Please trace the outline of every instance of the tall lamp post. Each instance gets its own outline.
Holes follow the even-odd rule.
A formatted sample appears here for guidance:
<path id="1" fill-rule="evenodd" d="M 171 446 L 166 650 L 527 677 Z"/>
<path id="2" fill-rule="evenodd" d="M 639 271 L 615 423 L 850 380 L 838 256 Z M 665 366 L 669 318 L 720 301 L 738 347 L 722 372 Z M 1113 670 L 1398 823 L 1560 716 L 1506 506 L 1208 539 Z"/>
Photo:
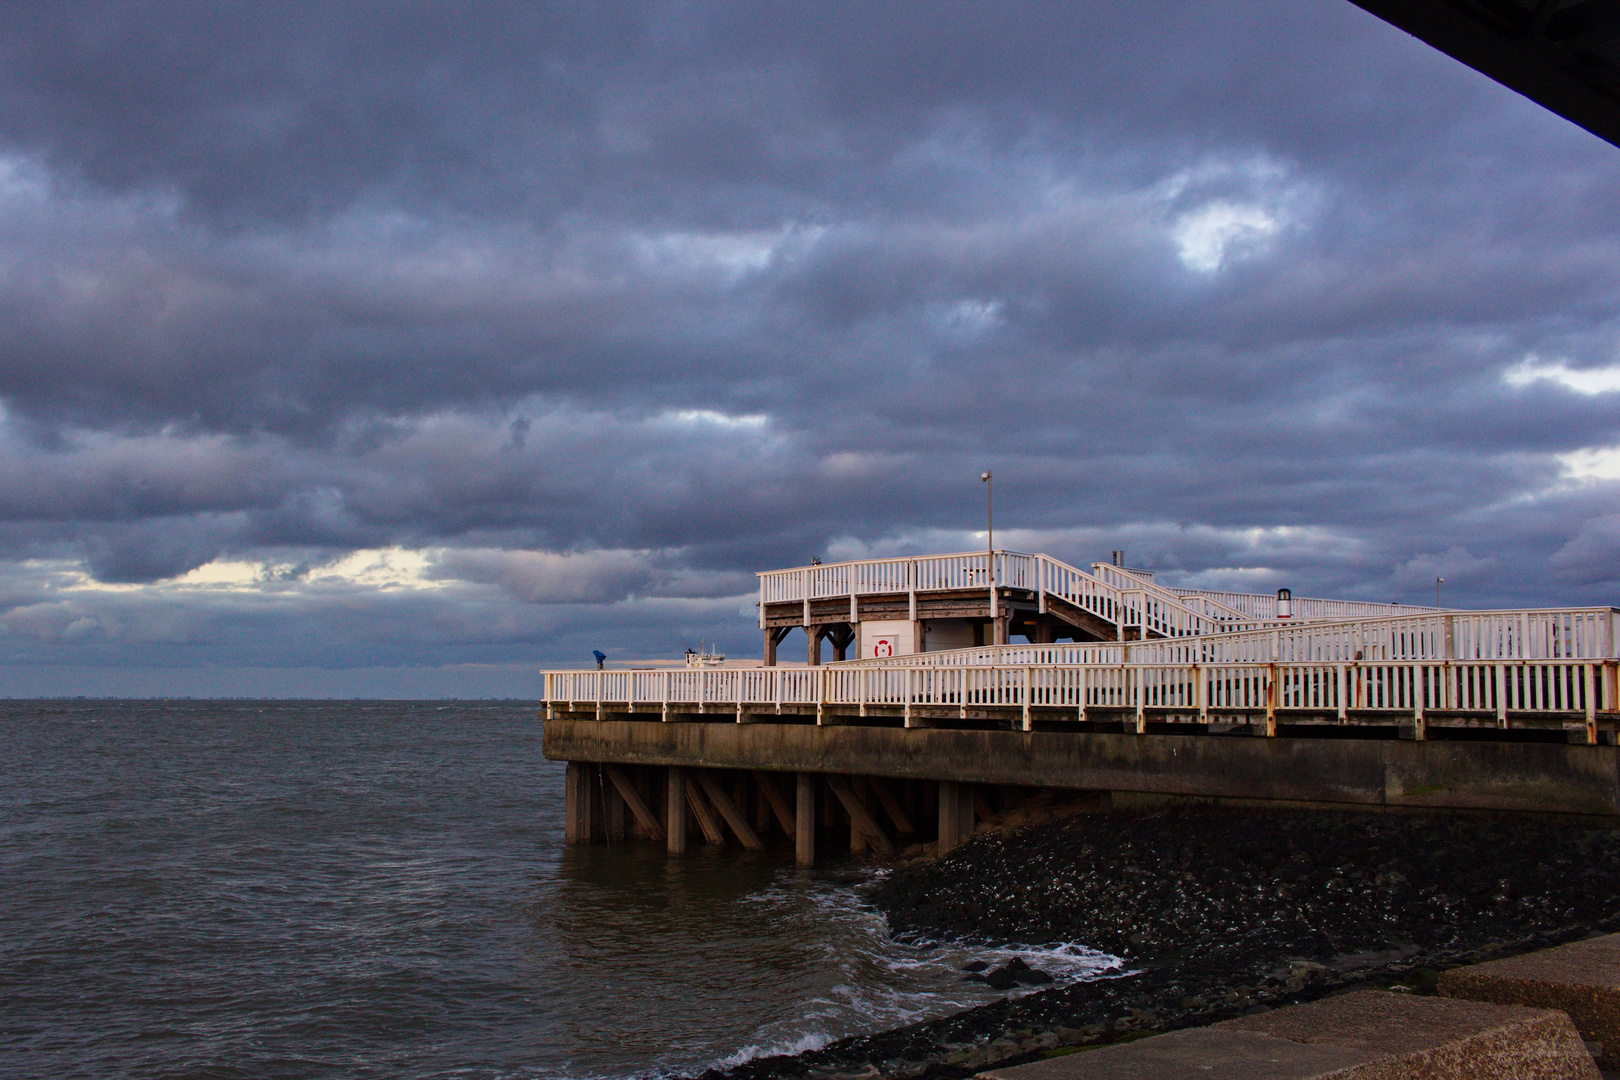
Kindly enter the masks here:
<path id="1" fill-rule="evenodd" d="M 1438 609 L 1441 606 L 1440 601 L 1440 587 L 1445 578 L 1437 576 L 1435 586 L 1435 595 L 1436 601 L 1435 605 Z"/>
<path id="2" fill-rule="evenodd" d="M 989 611 L 993 628 L 998 617 L 996 583 L 994 571 L 993 524 L 993 487 L 992 472 L 987 470 L 981 473 L 981 481 L 987 484 L 987 579 L 989 587 Z"/>
<path id="3" fill-rule="evenodd" d="M 992 471 L 983 471 L 981 475 L 981 481 L 987 483 L 987 552 L 993 551 L 993 504 L 992 500 L 993 488 Z"/>

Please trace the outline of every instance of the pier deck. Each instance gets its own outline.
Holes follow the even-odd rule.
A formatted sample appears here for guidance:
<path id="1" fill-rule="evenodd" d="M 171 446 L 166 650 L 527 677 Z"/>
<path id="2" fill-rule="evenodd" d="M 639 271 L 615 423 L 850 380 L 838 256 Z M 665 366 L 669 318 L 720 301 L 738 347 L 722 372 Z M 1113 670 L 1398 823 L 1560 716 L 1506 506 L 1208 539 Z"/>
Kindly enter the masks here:
<path id="1" fill-rule="evenodd" d="M 1620 612 L 1612 607 L 1467 611 L 1166 589 L 1142 572 L 1098 563 L 1087 573 L 1043 555 L 998 552 L 814 566 L 761 574 L 760 622 L 766 667 L 546 672 L 545 753 L 570 763 L 569 834 L 574 843 L 645 835 L 684 852 L 689 822 L 709 841 L 761 847 L 779 830 L 808 862 L 833 829 L 858 852 L 933 842 L 942 851 L 1034 789 L 1091 792 L 1099 799 L 1182 798 L 1262 800 L 1350 807 L 1554 812 L 1620 818 L 1620 662 L 1615 649 Z M 776 645 L 796 627 L 806 632 L 812 665 L 774 667 Z M 817 664 L 822 638 L 853 659 Z"/>

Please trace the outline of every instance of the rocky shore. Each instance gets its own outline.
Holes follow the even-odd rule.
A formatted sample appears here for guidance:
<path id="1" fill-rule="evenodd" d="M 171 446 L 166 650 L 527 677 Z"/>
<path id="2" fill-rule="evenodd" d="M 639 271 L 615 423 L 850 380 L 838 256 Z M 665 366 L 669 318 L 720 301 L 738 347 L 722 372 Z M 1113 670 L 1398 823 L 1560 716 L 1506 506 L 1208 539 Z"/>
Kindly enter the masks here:
<path id="1" fill-rule="evenodd" d="M 795 1057 L 759 1059 L 703 1079 L 886 1077 L 963 1078 L 994 1063 L 1014 1063 L 1320 997 L 1356 985 L 1381 985 L 1429 993 L 1441 969 L 1620 929 L 1620 831 L 1589 823 L 1516 817 L 1196 808 L 1144 812 L 1074 813 L 1057 804 L 1034 816 L 1051 819 L 1021 828 L 991 828 L 940 860 L 914 859 L 879 878 L 869 894 L 897 936 L 916 941 L 969 941 L 986 945 L 1080 943 L 1125 959 L 1118 976 L 1042 990 L 1040 973 L 983 967 L 963 974 L 1011 991 L 1002 1001 L 894 1031 L 850 1039 Z"/>

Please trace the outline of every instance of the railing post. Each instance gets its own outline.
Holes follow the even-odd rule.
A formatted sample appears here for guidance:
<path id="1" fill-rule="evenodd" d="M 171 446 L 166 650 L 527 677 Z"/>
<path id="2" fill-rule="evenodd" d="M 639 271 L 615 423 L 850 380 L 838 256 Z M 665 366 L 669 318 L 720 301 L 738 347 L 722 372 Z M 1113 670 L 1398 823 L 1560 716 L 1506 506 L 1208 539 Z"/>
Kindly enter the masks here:
<path id="1" fill-rule="evenodd" d="M 1026 665 L 1023 670 L 1022 730 L 1027 732 L 1032 730 L 1031 705 L 1032 677 L 1032 668 Z"/>
<path id="2" fill-rule="evenodd" d="M 908 619 L 914 624 L 917 620 L 916 593 L 917 580 L 917 565 L 915 560 L 911 560 L 907 564 Z"/>
<path id="3" fill-rule="evenodd" d="M 987 578 L 989 585 L 989 615 L 993 624 L 998 618 L 998 604 L 997 585 L 995 567 L 995 555 L 993 551 L 987 551 Z"/>
<path id="4" fill-rule="evenodd" d="M 1426 740 L 1425 690 L 1423 685 L 1423 681 L 1418 678 L 1420 665 L 1413 665 L 1407 669 L 1411 677 L 1411 689 L 1414 712 L 1414 739 L 1418 741 Z"/>
<path id="5" fill-rule="evenodd" d="M 1136 700 L 1135 733 L 1139 735 L 1146 735 L 1145 706 L 1145 686 L 1144 677 L 1145 669 L 1138 667 L 1136 671 L 1135 690 Z"/>
<path id="6" fill-rule="evenodd" d="M 600 722 L 603 718 L 603 688 L 606 672 L 593 672 L 596 693 L 595 710 L 595 719 Z"/>
<path id="7" fill-rule="evenodd" d="M 1276 716 L 1277 695 L 1278 691 L 1277 678 L 1277 663 L 1273 662 L 1267 665 L 1265 731 L 1266 737 L 1275 737 L 1277 729 Z"/>
<path id="8" fill-rule="evenodd" d="M 1336 666 L 1337 678 L 1337 714 L 1340 724 L 1348 724 L 1348 716 L 1349 672 L 1345 664 L 1341 663 Z"/>
<path id="9" fill-rule="evenodd" d="M 1596 682 L 1594 664 L 1586 663 L 1582 665 L 1584 672 L 1584 706 L 1587 743 L 1592 746 L 1598 744 L 1598 736 L 1596 722 L 1596 704 L 1595 700 Z"/>
<path id="10" fill-rule="evenodd" d="M 830 673 L 829 669 L 822 667 L 814 668 L 816 681 L 816 724 L 819 726 L 824 724 L 824 714 L 827 695 L 826 690 L 827 677 Z"/>
<path id="11" fill-rule="evenodd" d="M 809 628 L 811 621 L 811 603 L 810 570 L 800 570 L 803 604 L 802 625 Z"/>
<path id="12" fill-rule="evenodd" d="M 1193 681 L 1194 701 L 1200 723 L 1208 723 L 1208 700 L 1207 689 L 1200 665 L 1195 661 L 1191 666 L 1191 676 Z"/>
<path id="13" fill-rule="evenodd" d="M 1496 708 L 1498 727 L 1505 730 L 1509 725 L 1507 714 L 1508 710 L 1506 664 L 1499 660 L 1495 666 Z"/>

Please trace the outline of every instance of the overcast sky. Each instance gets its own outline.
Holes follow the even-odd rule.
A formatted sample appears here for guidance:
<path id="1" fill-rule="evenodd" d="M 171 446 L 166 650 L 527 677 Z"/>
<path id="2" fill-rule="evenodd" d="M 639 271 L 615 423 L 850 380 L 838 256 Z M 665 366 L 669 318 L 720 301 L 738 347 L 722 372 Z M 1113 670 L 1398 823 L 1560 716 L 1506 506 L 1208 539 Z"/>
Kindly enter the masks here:
<path id="1" fill-rule="evenodd" d="M 997 544 L 1090 564 L 1117 548 L 1173 583 L 1431 603 L 1437 574 L 1455 607 L 1620 602 L 1620 151 L 1341 0 L 1114 3 L 524 3 L 503 4 L 51 3 L 10 9 L 0 40 L 0 694 L 536 695 L 539 666 L 675 655 L 704 637 L 734 655 L 757 655 L 753 571 L 858 555 L 966 550 L 983 544 L 984 468 L 996 473 Z"/>

